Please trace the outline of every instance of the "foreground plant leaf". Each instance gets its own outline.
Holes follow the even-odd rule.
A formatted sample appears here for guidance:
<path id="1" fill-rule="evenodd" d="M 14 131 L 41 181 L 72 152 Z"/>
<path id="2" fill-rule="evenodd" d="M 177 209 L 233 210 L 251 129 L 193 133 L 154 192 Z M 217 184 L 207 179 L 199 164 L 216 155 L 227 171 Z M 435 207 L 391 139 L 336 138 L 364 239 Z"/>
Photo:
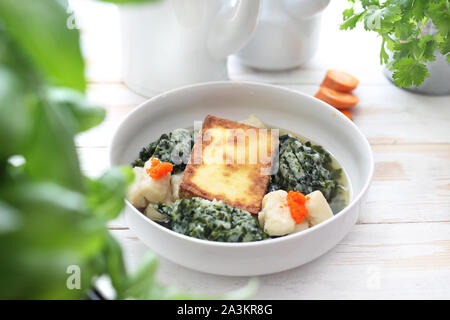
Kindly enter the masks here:
<path id="1" fill-rule="evenodd" d="M 394 83 L 400 87 L 420 86 L 425 79 L 429 77 L 429 73 L 424 62 L 434 61 L 436 52 L 446 56 L 446 60 L 450 61 L 449 55 L 450 49 L 450 0 L 391 0 L 383 1 L 349 0 L 352 6 L 343 12 L 343 22 L 339 28 L 343 30 L 350 30 L 355 28 L 358 23 L 363 21 L 365 29 L 376 32 L 382 37 L 382 43 L 380 53 L 380 62 L 393 72 Z M 437 35 L 423 35 L 423 31 L 431 22 L 437 29 Z M 391 58 L 386 51 L 386 48 L 393 53 Z M 360 4 L 361 9 L 356 9 L 356 4 Z"/>
<path id="2" fill-rule="evenodd" d="M 41 0 L 36 1 L 22 0 L 0 0 L 0 19 L 9 34 L 32 62 L 38 71 L 53 84 L 72 88 L 84 92 L 86 86 L 84 76 L 84 65 L 79 44 L 79 31 L 75 29 L 69 29 L 66 24 L 68 19 L 67 8 L 67 0 Z"/>
<path id="3" fill-rule="evenodd" d="M 130 279 L 129 286 L 126 292 L 126 296 L 136 299 L 147 299 L 170 300 L 214 300 L 218 299 L 233 300 L 239 300 L 248 299 L 254 295 L 258 287 L 258 281 L 256 278 L 252 278 L 245 287 L 231 292 L 224 295 L 200 294 L 185 292 L 172 286 L 163 286 L 159 284 L 155 277 L 158 266 L 158 261 L 155 255 L 151 253 L 146 253 L 141 259 L 139 267 Z"/>
<path id="4" fill-rule="evenodd" d="M 20 152 L 24 145 L 24 142 L 30 125 L 29 108 L 25 101 L 25 94 L 19 78 L 9 69 L 0 65 L 0 145 L 2 146 L 0 149 L 0 157 L 6 157 Z"/>
<path id="5" fill-rule="evenodd" d="M 86 131 L 100 124 L 104 120 L 106 113 L 105 109 L 89 103 L 81 93 L 75 90 L 61 87 L 50 88 L 48 95 L 48 99 L 59 108 L 63 108 L 72 114 L 75 121 L 73 124 L 73 128 L 75 133 Z M 65 119 L 68 123 L 71 118 Z"/>
<path id="6" fill-rule="evenodd" d="M 81 174 L 79 162 L 73 138 L 74 134 L 72 125 L 75 121 L 70 113 L 66 110 L 50 103 L 46 100 L 42 100 L 33 111 L 33 122 L 30 139 L 24 152 L 24 155 L 27 161 L 26 166 L 26 170 L 31 177 L 35 180 L 55 182 L 65 187 L 78 191 L 84 190 L 84 180 Z"/>
<path id="7" fill-rule="evenodd" d="M 134 176 L 131 167 L 122 167 L 120 168 L 113 168 L 109 170 L 97 179 L 87 179 L 87 188 L 86 203 L 93 214 L 100 218 L 104 218 L 106 222 L 113 219 L 119 215 L 124 206 L 124 199 L 126 196 L 126 188 L 133 180 Z"/>

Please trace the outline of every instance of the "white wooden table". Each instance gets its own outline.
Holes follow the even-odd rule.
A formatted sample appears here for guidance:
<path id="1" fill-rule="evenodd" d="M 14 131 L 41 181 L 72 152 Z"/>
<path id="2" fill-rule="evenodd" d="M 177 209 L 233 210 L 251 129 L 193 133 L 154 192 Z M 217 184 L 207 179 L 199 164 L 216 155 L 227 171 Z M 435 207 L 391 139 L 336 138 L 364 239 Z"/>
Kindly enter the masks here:
<path id="1" fill-rule="evenodd" d="M 318 53 L 313 60 L 301 68 L 287 72 L 275 73 L 258 72 L 240 65 L 231 57 L 228 71 L 232 80 L 249 80 L 282 85 L 311 95 L 315 93 L 327 69 L 334 68 L 350 72 L 359 78 L 361 83 L 356 92 L 361 100 L 354 113 L 354 121 L 367 137 L 372 145 L 376 164 L 374 180 L 366 203 L 358 222 L 347 236 L 334 248 L 313 262 L 289 271 L 260 277 L 260 286 L 255 298 L 264 299 L 393 299 L 397 298 L 450 299 L 450 96 L 432 97 L 413 94 L 395 87 L 383 77 L 379 63 L 379 39 L 361 30 L 350 32 L 338 31 L 338 25 L 345 2 L 334 0 L 324 15 L 321 42 Z M 90 175 L 98 175 L 108 167 L 108 145 L 115 128 L 126 114 L 146 99 L 132 92 L 121 82 L 119 30 L 117 8 L 111 5 L 75 0 L 71 4 L 79 18 L 89 81 L 88 96 L 90 100 L 104 106 L 108 112 L 106 121 L 100 126 L 78 137 L 77 144 L 84 171 Z M 224 293 L 244 286 L 248 278 L 215 276 L 186 269 L 161 258 L 158 279 L 162 283 L 192 292 L 207 293 Z M 128 267 L 135 268 L 141 255 L 149 249 L 128 228 L 122 217 L 110 223 L 111 231 L 123 246 Z"/>

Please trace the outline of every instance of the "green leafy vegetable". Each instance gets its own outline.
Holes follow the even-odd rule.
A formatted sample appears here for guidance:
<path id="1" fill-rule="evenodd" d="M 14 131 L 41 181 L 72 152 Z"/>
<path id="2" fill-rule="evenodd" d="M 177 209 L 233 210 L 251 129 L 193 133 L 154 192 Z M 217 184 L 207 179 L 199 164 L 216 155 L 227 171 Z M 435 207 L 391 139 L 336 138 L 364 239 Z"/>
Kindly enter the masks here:
<path id="1" fill-rule="evenodd" d="M 248 212 L 228 205 L 223 201 L 211 201 L 200 198 L 193 198 L 191 199 L 181 199 L 170 205 L 160 204 L 155 205 L 154 208 L 162 214 L 168 216 L 168 221 L 165 223 L 167 227 L 176 232 L 200 239 L 225 242 L 243 242 L 263 240 L 269 237 L 261 228 L 258 221 Z"/>
<path id="2" fill-rule="evenodd" d="M 132 163 L 132 167 L 138 166 L 143 167 L 145 162 L 149 160 L 152 157 L 158 158 L 159 160 L 172 163 L 174 166 L 174 173 L 180 172 L 184 170 L 189 159 L 192 148 L 194 144 L 194 130 L 181 129 L 177 129 L 168 134 L 164 134 L 157 140 L 142 149 L 139 154 L 139 158 Z"/>
<path id="3" fill-rule="evenodd" d="M 336 169 L 332 167 L 332 159 L 329 153 L 324 150 L 321 146 L 313 145 L 309 142 L 303 143 L 298 139 L 287 135 L 280 136 L 279 159 L 279 168 L 276 174 L 271 176 L 271 180 L 269 186 L 268 191 L 283 190 L 288 191 L 292 190 L 301 192 L 307 194 L 316 190 L 320 190 L 329 203 L 336 197 L 341 187 L 338 181 L 342 173 L 342 169 Z"/>
<path id="4" fill-rule="evenodd" d="M 425 62 L 435 61 L 436 49 L 450 61 L 450 0 L 387 0 L 383 2 L 376 0 L 350 0 L 352 7 L 343 11 L 343 22 L 340 27 L 343 31 L 354 29 L 359 22 L 363 22 L 365 30 L 377 32 L 381 36 L 382 42 L 380 53 L 380 62 L 388 67 L 393 73 L 394 84 L 401 87 L 419 86 L 429 75 Z M 423 29 L 431 24 L 437 28 L 436 35 L 423 35 Z M 387 52 L 386 48 L 393 53 L 392 59 Z M 360 5 L 361 9 L 357 10 L 356 4 Z"/>

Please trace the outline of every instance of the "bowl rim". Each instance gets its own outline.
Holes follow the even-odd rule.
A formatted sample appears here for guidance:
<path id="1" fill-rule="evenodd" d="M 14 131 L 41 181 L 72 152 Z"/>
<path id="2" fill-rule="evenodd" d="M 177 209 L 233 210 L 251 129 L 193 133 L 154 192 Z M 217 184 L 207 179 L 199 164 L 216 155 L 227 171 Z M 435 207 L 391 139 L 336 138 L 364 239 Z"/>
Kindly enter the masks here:
<path id="1" fill-rule="evenodd" d="M 322 228 L 343 216 L 359 203 L 361 199 L 366 193 L 372 182 L 374 171 L 374 161 L 372 149 L 368 140 L 354 122 L 349 119 L 343 114 L 328 104 L 314 97 L 287 87 L 251 81 L 217 81 L 198 83 L 177 88 L 161 93 L 150 98 L 140 104 L 125 116 L 115 131 L 109 147 L 109 157 L 110 167 L 116 166 L 113 162 L 113 147 L 118 138 L 118 134 L 132 116 L 149 105 L 170 95 L 189 90 L 201 87 L 230 86 L 245 86 L 265 88 L 272 90 L 284 91 L 286 93 L 302 96 L 321 105 L 333 112 L 356 132 L 361 141 L 363 142 L 370 160 L 368 176 L 360 192 L 352 198 L 349 204 L 343 209 L 331 218 L 327 220 L 300 232 L 293 233 L 283 236 L 256 241 L 242 242 L 224 242 L 200 239 L 181 234 L 165 227 L 149 218 L 137 209 L 126 199 L 124 199 L 126 206 L 135 214 L 146 221 L 152 226 L 160 230 L 181 240 L 185 240 L 205 246 L 232 247 L 253 247 L 268 244 L 273 244 L 280 243 L 303 237 L 310 233 Z M 128 208 L 124 208 L 124 212 Z"/>

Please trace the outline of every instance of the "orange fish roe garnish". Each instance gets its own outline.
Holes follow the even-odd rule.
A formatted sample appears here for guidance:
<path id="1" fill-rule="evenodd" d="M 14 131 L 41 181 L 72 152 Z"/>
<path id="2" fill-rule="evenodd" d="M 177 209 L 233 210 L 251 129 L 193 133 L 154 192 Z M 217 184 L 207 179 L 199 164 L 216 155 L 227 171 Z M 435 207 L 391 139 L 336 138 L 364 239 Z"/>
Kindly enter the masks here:
<path id="1" fill-rule="evenodd" d="M 306 201 L 309 200 L 309 197 L 304 197 L 306 196 L 298 191 L 289 191 L 286 199 L 289 207 L 290 213 L 296 224 L 300 223 L 305 219 L 308 214 L 308 210 L 306 207 Z"/>
<path id="2" fill-rule="evenodd" d="M 152 157 L 151 158 L 151 164 L 152 168 L 154 165 L 155 167 L 160 164 L 161 161 L 159 159 Z"/>
<path id="3" fill-rule="evenodd" d="M 147 173 L 151 178 L 156 180 L 161 178 L 165 176 L 167 173 L 171 173 L 173 170 L 173 166 L 171 163 L 167 162 L 161 162 L 159 159 L 151 157 L 151 167 L 147 169 L 146 170 Z"/>

